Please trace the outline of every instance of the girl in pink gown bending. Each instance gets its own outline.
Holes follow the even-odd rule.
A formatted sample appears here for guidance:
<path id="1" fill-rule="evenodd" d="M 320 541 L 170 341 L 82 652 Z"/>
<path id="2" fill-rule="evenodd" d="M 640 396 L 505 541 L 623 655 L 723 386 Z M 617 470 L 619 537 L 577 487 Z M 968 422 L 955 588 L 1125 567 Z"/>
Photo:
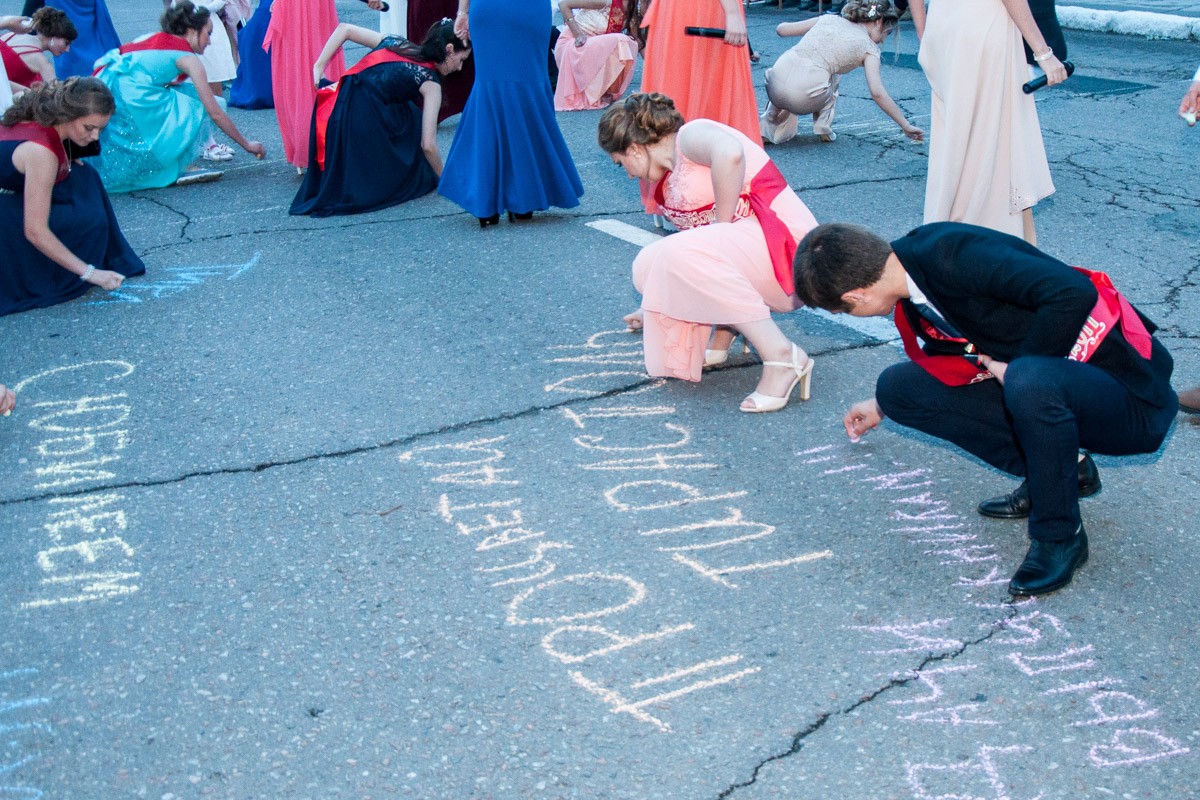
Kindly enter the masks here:
<path id="1" fill-rule="evenodd" d="M 312 68 L 327 41 L 339 23 L 333 0 L 275 0 L 263 47 L 270 52 L 273 94 L 286 160 L 301 172 L 307 166 L 309 155 L 309 137 L 316 92 L 312 79 Z M 324 74 L 330 81 L 337 81 L 345 70 L 344 54 L 340 51 L 329 61 Z"/>
<path id="2" fill-rule="evenodd" d="M 639 93 L 608 109 L 599 123 L 599 144 L 631 177 L 649 182 L 662 213 L 681 231 L 643 248 L 633 264 L 634 285 L 643 297 L 642 308 L 625 319 L 633 328 L 642 327 L 648 373 L 698 382 L 703 367 L 724 363 L 734 338 L 740 334 L 759 352 L 765 366 L 755 391 L 743 400 L 739 410 L 752 413 L 784 409 L 798 384 L 802 401 L 808 398 L 813 361 L 802 348 L 789 341 L 770 316 L 772 311 L 786 312 L 799 308 L 792 277 L 792 263 L 797 243 L 817 222 L 758 144 L 731 126 L 703 119 L 686 123 L 666 95 Z"/>
<path id="3" fill-rule="evenodd" d="M 625 93 L 631 83 L 638 53 L 638 42 L 629 33 L 637 34 L 637 27 L 629 27 L 638 21 L 637 0 L 560 0 L 559 5 L 565 25 L 555 47 L 555 56 L 559 71 L 555 94 L 555 110 L 586 110 L 606 107 Z"/>

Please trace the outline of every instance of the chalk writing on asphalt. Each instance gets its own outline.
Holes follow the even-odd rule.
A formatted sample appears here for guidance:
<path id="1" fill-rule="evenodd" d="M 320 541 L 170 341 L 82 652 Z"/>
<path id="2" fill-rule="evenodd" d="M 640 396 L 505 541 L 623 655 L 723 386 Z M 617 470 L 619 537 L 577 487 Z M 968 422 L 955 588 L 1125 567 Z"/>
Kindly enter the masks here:
<path id="1" fill-rule="evenodd" d="M 214 279 L 234 280 L 257 264 L 262 253 L 255 253 L 249 260 L 241 264 L 211 265 L 195 265 L 149 269 L 147 273 L 148 278 L 138 277 L 123 283 L 119 289 L 111 292 L 90 294 L 88 305 L 135 304 L 180 294 Z"/>
<path id="2" fill-rule="evenodd" d="M 70 491 L 116 479 L 130 437 L 126 426 L 133 412 L 128 393 L 118 388 L 136 369 L 128 361 L 104 360 L 54 368 L 25 379 L 15 386 L 29 417 L 28 426 L 41 438 L 33 448 L 30 463 L 34 488 L 44 492 Z M 106 491 L 50 498 L 41 529 L 42 539 L 35 560 L 41 596 L 19 603 L 24 610 L 69 604 L 88 603 L 137 592 L 140 572 L 134 565 L 135 550 L 125 539 L 130 524 L 122 493 Z"/>

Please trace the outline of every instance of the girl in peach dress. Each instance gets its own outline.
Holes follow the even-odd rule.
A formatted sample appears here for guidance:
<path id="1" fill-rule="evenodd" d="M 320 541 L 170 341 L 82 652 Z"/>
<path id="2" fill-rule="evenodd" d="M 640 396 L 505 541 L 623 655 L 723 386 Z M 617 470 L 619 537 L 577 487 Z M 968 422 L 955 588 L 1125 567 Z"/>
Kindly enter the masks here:
<path id="1" fill-rule="evenodd" d="M 302 172 L 309 162 L 309 142 L 316 91 L 313 80 L 312 69 L 325 43 L 339 24 L 333 0 L 275 0 L 263 47 L 270 52 L 273 96 L 286 160 Z M 345 70 L 345 56 L 339 51 L 325 69 L 324 76 L 331 81 L 337 81 Z"/>
<path id="2" fill-rule="evenodd" d="M 560 0 L 559 6 L 565 25 L 554 49 L 559 72 L 555 95 L 555 110 L 586 110 L 606 107 L 626 92 L 632 80 L 639 43 L 629 35 L 630 11 L 636 9 L 636 0 Z"/>
<path id="3" fill-rule="evenodd" d="M 642 309 L 626 319 L 635 327 L 642 327 L 647 372 L 698 382 L 703 367 L 724 363 L 735 335 L 742 335 L 763 357 L 764 369 L 755 391 L 742 402 L 740 410 L 750 413 L 781 410 L 798 384 L 802 401 L 808 398 L 813 361 L 800 347 L 789 341 L 770 317 L 772 311 L 786 312 L 798 308 L 791 271 L 797 243 L 817 222 L 755 140 L 728 126 L 705 119 L 685 123 L 671 99 L 660 94 L 635 94 L 607 110 L 600 121 L 599 144 L 632 177 L 650 182 L 659 207 L 680 232 L 645 247 L 633 262 L 634 285 L 643 296 Z"/>

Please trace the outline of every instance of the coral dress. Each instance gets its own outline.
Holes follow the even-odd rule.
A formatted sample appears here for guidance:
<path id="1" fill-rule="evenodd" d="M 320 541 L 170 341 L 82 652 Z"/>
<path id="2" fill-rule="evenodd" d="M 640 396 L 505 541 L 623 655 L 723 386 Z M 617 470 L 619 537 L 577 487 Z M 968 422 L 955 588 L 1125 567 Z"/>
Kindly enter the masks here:
<path id="1" fill-rule="evenodd" d="M 21 123 L 10 128 L 0 127 L 0 242 L 4 242 L 4 256 L 0 261 L 0 316 L 29 309 L 45 307 L 70 300 L 87 292 L 93 286 L 44 255 L 27 240 L 24 233 L 24 177 L 12 163 L 12 152 L 25 141 L 34 141 L 55 153 L 59 159 L 59 174 L 52 192 L 48 224 L 51 230 L 68 249 L 86 263 L 129 276 L 144 274 L 145 266 L 129 245 L 119 229 L 112 207 L 96 172 L 91 166 L 71 163 L 63 142 L 53 130 L 31 123 Z"/>
<path id="2" fill-rule="evenodd" d="M 520 213 L 544 210 L 552 206 L 571 208 L 577 206 L 584 189 L 555 117 L 553 99 L 546 71 L 552 18 L 550 7 L 539 0 L 473 0 L 469 13 L 469 25 L 477 67 L 476 80 L 447 157 L 438 192 L 480 219 L 505 211 Z"/>
<path id="3" fill-rule="evenodd" d="M 113 50 L 99 60 L 97 77 L 109 88 L 115 99 L 115 113 L 101 134 L 101 153 L 96 165 L 110 194 L 170 186 L 198 156 L 200 144 L 212 131 L 211 122 L 190 81 L 178 82 L 180 74 L 176 63 L 180 56 L 193 53 L 185 39 L 164 34 L 156 34 L 140 42 L 161 42 L 167 49 Z"/>
<path id="4" fill-rule="evenodd" d="M 286 160 L 295 167 L 306 167 L 308 163 L 310 123 L 316 92 L 312 78 L 312 69 L 324 46 L 338 24 L 338 20 L 333 0 L 275 0 L 263 46 L 271 55 L 272 93 Z M 324 76 L 331 81 L 337 81 L 345 70 L 344 54 L 339 50 L 327 65 Z"/>
<path id="5" fill-rule="evenodd" d="M 632 80 L 638 49 L 638 42 L 622 32 L 625 25 L 624 0 L 612 0 L 609 10 L 581 9 L 574 12 L 575 23 L 588 37 L 582 47 L 577 47 L 569 27 L 565 27 L 555 46 L 555 56 L 559 71 L 555 95 L 555 110 L 583 110 L 603 108 L 624 94 Z"/>
<path id="6" fill-rule="evenodd" d="M 683 33 L 686 26 L 725 28 L 726 22 L 720 0 L 652 0 L 643 21 L 649 30 L 644 56 L 642 92 L 661 92 L 672 98 L 685 120 L 706 119 L 723 123 L 739 130 L 753 141 L 760 142 L 757 102 L 752 80 L 748 48 L 727 46 L 721 39 L 690 36 Z"/>
<path id="7" fill-rule="evenodd" d="M 932 116 L 924 222 L 953 221 L 983 226 L 1020 237 L 1023 233 L 1022 212 L 1054 192 L 1033 96 L 1022 93 L 1021 84 L 1029 78 L 1021 36 L 1001 0 L 941 0 L 930 4 L 925 33 L 918 56 L 932 89 Z"/>
<path id="8" fill-rule="evenodd" d="M 644 352 L 648 374 L 699 381 L 712 325 L 734 325 L 768 319 L 772 311 L 787 312 L 800 306 L 790 279 L 790 256 L 786 257 L 786 275 L 781 277 L 780 251 L 796 245 L 818 222 L 797 195 L 782 182 L 782 176 L 756 141 L 729 127 L 703 119 L 683 126 L 680 135 L 692 125 L 718 125 L 743 143 L 747 174 L 733 223 L 713 224 L 715 211 L 711 169 L 688 159 L 676 146 L 675 167 L 654 188 L 662 213 L 681 231 L 643 248 L 633 263 L 634 286 L 642 293 Z"/>

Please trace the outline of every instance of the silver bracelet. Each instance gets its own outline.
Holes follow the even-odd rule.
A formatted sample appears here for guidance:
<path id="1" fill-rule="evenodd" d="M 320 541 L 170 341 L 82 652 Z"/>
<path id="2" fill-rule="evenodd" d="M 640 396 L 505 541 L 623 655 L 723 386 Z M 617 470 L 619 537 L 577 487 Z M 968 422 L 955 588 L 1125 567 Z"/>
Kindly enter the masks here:
<path id="1" fill-rule="evenodd" d="M 95 273 L 96 269 L 93 265 L 89 264 L 85 272 L 80 275 L 80 279 L 84 282 L 88 282 L 89 278 Z"/>
<path id="2" fill-rule="evenodd" d="M 1052 49 L 1049 49 L 1040 55 L 1034 55 L 1034 61 L 1040 63 L 1048 60 L 1053 57 L 1054 57 L 1054 53 Z"/>

